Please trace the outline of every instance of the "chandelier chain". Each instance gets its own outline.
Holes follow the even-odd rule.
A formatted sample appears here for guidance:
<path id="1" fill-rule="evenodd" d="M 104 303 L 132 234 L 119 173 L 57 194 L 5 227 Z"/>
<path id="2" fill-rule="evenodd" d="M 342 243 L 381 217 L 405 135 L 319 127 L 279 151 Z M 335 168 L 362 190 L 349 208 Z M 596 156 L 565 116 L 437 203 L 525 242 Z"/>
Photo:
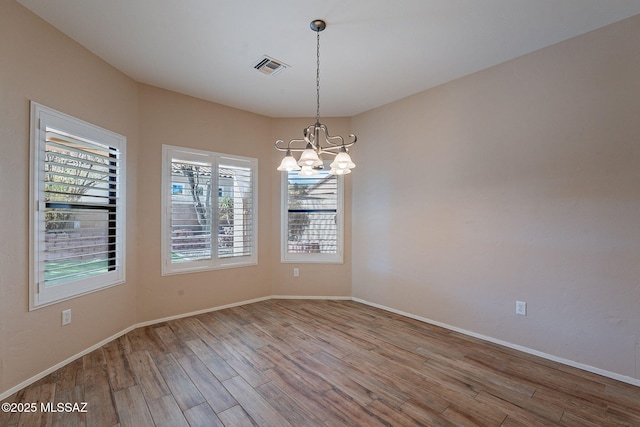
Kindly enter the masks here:
<path id="1" fill-rule="evenodd" d="M 319 123 L 320 109 L 320 31 L 317 31 L 317 59 L 316 82 L 316 96 L 317 100 L 316 119 L 316 123 Z"/>

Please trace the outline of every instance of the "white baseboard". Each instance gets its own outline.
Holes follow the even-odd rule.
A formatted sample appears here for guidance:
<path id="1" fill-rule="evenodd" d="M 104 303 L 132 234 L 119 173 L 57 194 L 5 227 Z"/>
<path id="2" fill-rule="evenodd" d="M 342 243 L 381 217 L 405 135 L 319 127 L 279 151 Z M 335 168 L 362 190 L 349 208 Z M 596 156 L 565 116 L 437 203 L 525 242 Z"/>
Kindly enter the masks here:
<path id="1" fill-rule="evenodd" d="M 312 300 L 345 300 L 349 301 L 352 300 L 352 296 L 307 296 L 285 295 L 273 295 L 270 299 L 289 299 Z"/>
<path id="2" fill-rule="evenodd" d="M 140 327 L 144 327 L 168 321 L 192 316 L 211 312 L 244 305 L 250 304 L 267 300 L 272 299 L 272 297 L 268 296 L 239 302 L 200 310 L 181 314 L 162 318 L 154 320 L 142 322 L 135 325 L 133 329 Z"/>
<path id="3" fill-rule="evenodd" d="M 173 320 L 225 309 L 254 303 L 272 299 L 297 299 L 320 300 L 351 300 L 420 321 L 470 336 L 557 362 L 633 385 L 640 386 L 640 379 L 625 376 L 555 356 L 522 346 L 479 334 L 436 321 L 357 298 L 348 296 L 306 296 L 284 295 L 272 295 L 225 305 L 162 318 L 154 320 L 137 323 L 97 343 L 9 389 L 0 394 L 0 401 L 79 358 L 95 350 L 113 340 L 137 328 Z"/>
<path id="4" fill-rule="evenodd" d="M 515 344 L 488 336 L 480 334 L 426 318 L 367 301 L 353 296 L 352 300 L 361 303 L 423 322 L 437 326 L 469 336 L 530 354 L 549 360 L 596 374 L 636 386 L 640 386 L 640 379 L 622 375 L 560 357 Z"/>

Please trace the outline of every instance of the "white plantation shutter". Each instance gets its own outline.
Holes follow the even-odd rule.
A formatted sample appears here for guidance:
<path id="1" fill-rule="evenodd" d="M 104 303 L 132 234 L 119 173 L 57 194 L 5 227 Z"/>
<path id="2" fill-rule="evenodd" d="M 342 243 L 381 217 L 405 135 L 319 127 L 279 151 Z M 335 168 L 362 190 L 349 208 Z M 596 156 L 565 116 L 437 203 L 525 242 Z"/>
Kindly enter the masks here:
<path id="1" fill-rule="evenodd" d="M 174 158 L 171 162 L 171 205 L 170 209 L 171 249 L 173 263 L 181 263 L 206 260 L 210 260 L 212 256 L 211 190 L 213 182 L 211 173 L 212 167 L 211 163 L 196 162 Z"/>
<path id="2" fill-rule="evenodd" d="M 32 241 L 31 255 L 32 308 L 124 282 L 124 158 L 125 138 L 121 136 L 34 103 L 32 107 Z"/>
<path id="3" fill-rule="evenodd" d="M 329 174 L 327 169 L 322 169 L 318 174 L 310 176 L 301 176 L 295 171 L 284 174 L 282 192 L 283 196 L 282 261 L 342 263 L 343 236 L 342 225 L 343 218 L 342 209 L 343 177 Z"/>
<path id="4" fill-rule="evenodd" d="M 257 264 L 257 218 L 257 160 L 253 159 L 165 145 L 163 149 L 164 168 L 163 175 L 163 274 L 168 274 Z"/>
<path id="5" fill-rule="evenodd" d="M 222 159 L 218 169 L 218 228 L 219 232 L 218 239 L 218 254 L 219 258 L 243 257 L 250 257 L 254 251 L 254 214 L 255 210 L 254 201 L 254 176 L 252 168 L 241 163 L 235 162 L 231 159 Z"/>

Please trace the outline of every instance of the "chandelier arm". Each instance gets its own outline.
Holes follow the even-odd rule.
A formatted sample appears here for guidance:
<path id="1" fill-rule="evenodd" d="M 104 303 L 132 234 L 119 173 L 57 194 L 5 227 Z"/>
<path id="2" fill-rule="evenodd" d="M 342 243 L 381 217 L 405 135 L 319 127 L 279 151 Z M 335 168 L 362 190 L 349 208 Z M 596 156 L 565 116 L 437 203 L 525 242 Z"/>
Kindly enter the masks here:
<path id="1" fill-rule="evenodd" d="M 357 142 L 357 138 L 355 134 L 350 134 L 349 137 L 352 138 L 352 141 L 348 143 L 345 143 L 343 137 L 338 135 L 339 136 L 331 136 L 328 132 L 328 128 L 327 130 L 326 126 L 322 125 L 323 128 L 325 132 L 326 137 L 326 141 L 330 144 L 337 147 L 349 147 L 353 145 Z M 339 143 L 332 142 L 335 140 L 339 140 Z"/>
<path id="2" fill-rule="evenodd" d="M 325 138 L 328 144 L 338 147 L 344 145 L 344 138 L 341 136 L 331 136 L 327 134 Z M 339 142 L 333 142 L 337 140 Z"/>
<path id="3" fill-rule="evenodd" d="M 347 149 L 351 147 L 355 144 L 355 140 L 351 142 L 337 145 L 336 144 L 332 144 L 332 146 L 328 147 L 324 147 L 322 148 L 322 152 L 329 152 L 329 150 L 340 150 L 343 148 Z"/>
<path id="4" fill-rule="evenodd" d="M 294 147 L 293 149 L 291 145 L 295 143 L 301 143 L 306 144 L 306 141 L 302 139 L 291 139 L 287 144 L 285 148 L 280 145 L 284 144 L 284 140 L 278 140 L 274 143 L 275 147 L 278 151 L 285 151 L 289 150 L 294 151 L 302 151 L 305 149 L 298 149 Z"/>
<path id="5" fill-rule="evenodd" d="M 279 139 L 279 140 L 276 141 L 274 145 L 275 147 L 278 151 L 286 151 L 290 149 L 291 141 L 288 143 L 286 147 L 282 147 L 279 145 L 284 144 L 284 141 Z"/>
<path id="6" fill-rule="evenodd" d="M 308 143 L 305 139 L 292 139 L 287 143 L 286 147 L 282 147 L 283 140 L 277 140 L 274 145 L 278 151 L 286 152 L 288 150 L 292 152 L 302 152 L 305 150 Z M 297 148 L 292 146 L 292 144 L 298 144 L 298 143 L 303 145 L 303 148 Z"/>
<path id="7" fill-rule="evenodd" d="M 354 134 L 350 134 L 349 137 L 352 138 L 352 141 L 348 143 L 342 145 L 345 147 L 345 148 L 353 146 L 357 141 L 357 136 Z"/>
<path id="8" fill-rule="evenodd" d="M 316 125 L 311 125 L 309 126 L 303 130 L 303 137 L 305 142 L 311 144 L 315 146 L 315 133 Z"/>

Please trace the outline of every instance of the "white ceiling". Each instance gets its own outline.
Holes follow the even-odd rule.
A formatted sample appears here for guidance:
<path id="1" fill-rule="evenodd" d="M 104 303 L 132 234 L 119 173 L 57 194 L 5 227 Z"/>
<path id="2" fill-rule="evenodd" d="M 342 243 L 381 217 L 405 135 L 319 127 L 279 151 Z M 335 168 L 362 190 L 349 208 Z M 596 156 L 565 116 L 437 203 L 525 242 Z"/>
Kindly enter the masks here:
<path id="1" fill-rule="evenodd" d="M 310 21 L 317 18 L 327 21 L 327 29 L 321 33 L 321 116 L 351 116 L 558 42 L 640 13 L 640 0 L 236 0 L 17 0 L 22 4 L 100 57 L 137 81 L 272 117 L 315 116 L 316 33 L 309 28 Z M 267 76 L 253 69 L 253 65 L 265 54 L 289 64 L 289 68 L 275 76 Z"/>

